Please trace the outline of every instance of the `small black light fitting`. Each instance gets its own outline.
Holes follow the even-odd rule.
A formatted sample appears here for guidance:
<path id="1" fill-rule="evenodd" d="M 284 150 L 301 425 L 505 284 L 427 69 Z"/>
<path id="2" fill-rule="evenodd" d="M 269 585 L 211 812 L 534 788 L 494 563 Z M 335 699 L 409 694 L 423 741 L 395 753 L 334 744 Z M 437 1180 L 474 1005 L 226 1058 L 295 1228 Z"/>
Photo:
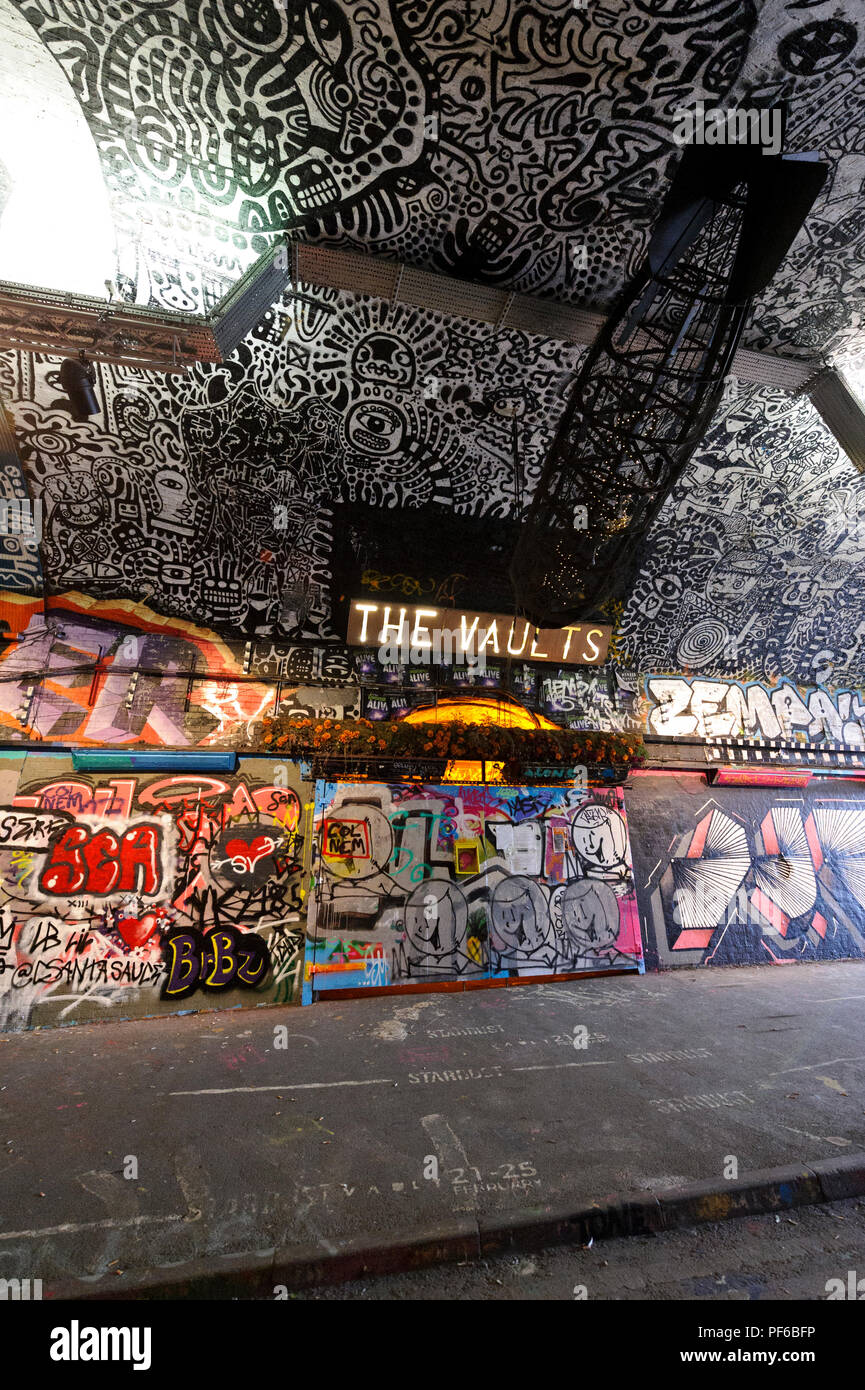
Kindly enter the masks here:
<path id="1" fill-rule="evenodd" d="M 60 382 L 69 399 L 72 418 L 76 421 L 84 421 L 91 415 L 100 413 L 100 407 L 94 391 L 96 377 L 94 365 L 89 362 L 82 351 L 77 359 L 69 357 L 63 361 L 60 370 Z"/>

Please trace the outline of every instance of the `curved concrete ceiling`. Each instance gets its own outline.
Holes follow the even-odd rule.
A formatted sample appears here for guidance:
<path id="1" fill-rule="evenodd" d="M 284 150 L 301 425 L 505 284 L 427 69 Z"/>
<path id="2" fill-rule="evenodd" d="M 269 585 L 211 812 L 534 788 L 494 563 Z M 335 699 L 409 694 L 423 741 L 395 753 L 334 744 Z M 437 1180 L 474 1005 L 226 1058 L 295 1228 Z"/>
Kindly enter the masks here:
<path id="1" fill-rule="evenodd" d="M 743 346 L 809 358 L 844 355 L 861 333 L 865 235 L 861 204 L 865 157 L 860 150 L 865 25 L 855 0 L 817 9 L 770 0 L 756 11 L 750 0 L 713 0 L 686 6 L 653 0 L 577 5 L 573 1 L 417 0 L 409 7 L 383 0 L 265 0 L 243 5 L 214 0 L 107 6 L 88 12 L 86 31 L 73 29 L 53 0 L 24 0 L 19 16 L 65 73 L 99 151 L 118 243 L 114 277 L 124 300 L 182 312 L 208 312 L 266 247 L 265 230 L 283 229 L 301 240 L 353 247 L 466 280 L 605 310 L 637 259 L 677 158 L 677 113 L 701 101 L 709 108 L 787 108 L 785 148 L 818 150 L 832 165 L 832 178 L 779 276 L 756 308 Z"/>

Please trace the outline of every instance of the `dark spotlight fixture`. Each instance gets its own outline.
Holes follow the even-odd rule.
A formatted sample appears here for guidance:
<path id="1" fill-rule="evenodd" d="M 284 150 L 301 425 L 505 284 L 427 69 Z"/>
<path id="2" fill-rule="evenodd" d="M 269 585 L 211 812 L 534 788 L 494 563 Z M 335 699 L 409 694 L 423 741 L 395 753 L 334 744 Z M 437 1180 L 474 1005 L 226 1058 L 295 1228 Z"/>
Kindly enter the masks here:
<path id="1" fill-rule="evenodd" d="M 101 408 L 96 398 L 94 387 L 96 378 L 94 365 L 86 358 L 82 349 L 78 358 L 68 358 L 63 361 L 60 370 L 60 382 L 69 399 L 71 413 L 73 420 L 80 422 L 85 421 L 90 415 L 99 414 Z"/>

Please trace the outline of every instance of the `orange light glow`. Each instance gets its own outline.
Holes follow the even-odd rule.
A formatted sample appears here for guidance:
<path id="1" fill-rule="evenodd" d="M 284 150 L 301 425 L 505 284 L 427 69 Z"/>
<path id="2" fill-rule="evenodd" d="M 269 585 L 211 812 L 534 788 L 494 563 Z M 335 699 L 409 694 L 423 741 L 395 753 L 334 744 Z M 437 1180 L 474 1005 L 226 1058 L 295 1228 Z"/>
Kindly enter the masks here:
<path id="1" fill-rule="evenodd" d="M 535 714 L 518 704 L 494 699 L 471 698 L 463 700 L 442 700 L 435 706 L 418 707 L 404 717 L 404 721 L 411 724 L 430 723 L 434 724 L 460 721 L 473 724 L 488 724 L 507 728 L 559 730 L 559 726 L 541 715 Z"/>
<path id="2" fill-rule="evenodd" d="M 499 762 L 468 760 L 450 760 L 447 764 L 442 780 L 446 782 L 454 782 L 464 784 L 480 783 L 493 784 L 505 784 L 504 771 L 504 764 Z"/>
<path id="3" fill-rule="evenodd" d="M 478 784 L 483 782 L 483 769 L 481 761 L 469 760 L 451 760 L 447 764 L 443 777 L 443 781 L 448 783 L 452 782 L 464 784 Z"/>

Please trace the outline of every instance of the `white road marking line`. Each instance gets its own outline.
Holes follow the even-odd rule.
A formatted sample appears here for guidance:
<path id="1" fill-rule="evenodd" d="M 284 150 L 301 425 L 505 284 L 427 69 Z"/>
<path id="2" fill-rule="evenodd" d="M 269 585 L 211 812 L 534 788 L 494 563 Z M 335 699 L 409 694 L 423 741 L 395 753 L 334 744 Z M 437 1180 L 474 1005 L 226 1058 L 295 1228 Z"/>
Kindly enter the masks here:
<path id="1" fill-rule="evenodd" d="M 313 1089 L 348 1086 L 356 1087 L 380 1084 L 394 1085 L 393 1079 L 379 1078 L 368 1080 L 348 1080 L 312 1083 L 284 1083 L 280 1085 L 235 1087 L 177 1091 L 167 1093 L 172 1096 L 219 1095 L 275 1091 L 280 1092 L 295 1089 Z"/>
<path id="2" fill-rule="evenodd" d="M 800 1131 L 789 1126 L 780 1126 L 790 1131 L 821 1142 L 830 1142 L 838 1146 L 850 1146 L 853 1141 L 837 1136 L 820 1136 L 804 1131 Z"/>
<path id="3" fill-rule="evenodd" d="M 363 1081 L 343 1081 L 308 1083 L 296 1083 L 277 1085 L 176 1091 L 167 1093 L 171 1096 L 217 1095 L 278 1091 L 280 1092 L 295 1089 L 315 1089 L 335 1087 L 358 1087 L 379 1084 L 394 1085 L 393 1080 L 387 1077 Z M 508 1068 L 503 1069 L 503 1073 L 581 1067 L 591 1067 L 615 1065 L 613 1060 L 607 1061 L 575 1062 Z"/>
<path id="4" fill-rule="evenodd" d="M 847 1062 L 854 1062 L 865 1061 L 865 1056 L 857 1057 L 843 1057 L 835 1058 L 825 1062 L 794 1068 L 788 1068 L 777 1072 L 769 1073 L 769 1075 L 781 1075 L 808 1070 L 814 1070 L 820 1067 L 827 1067 L 838 1063 Z"/>
<path id="5" fill-rule="evenodd" d="M 447 1171 L 455 1168 L 470 1171 L 471 1167 L 468 1157 L 463 1146 L 442 1115 L 432 1114 L 421 1118 L 421 1125 L 428 1136 L 437 1156 L 442 1170 Z M 477 1197 L 468 1186 L 465 1192 L 453 1190 L 453 1203 L 455 1211 L 473 1211 L 477 1209 Z"/>
<path id="6" fill-rule="evenodd" d="M 68 1223 L 47 1228 L 6 1232 L 0 1232 L 0 1240 L 20 1239 L 26 1237 L 40 1237 L 61 1234 L 82 1232 L 101 1229 L 116 1229 L 151 1224 L 185 1223 L 184 1213 L 168 1216 L 153 1216 L 141 1215 L 125 1219 L 107 1219 L 86 1223 Z"/>
<path id="7" fill-rule="evenodd" d="M 546 1064 L 506 1069 L 512 1071 L 530 1071 L 579 1067 L 593 1067 L 609 1065 L 614 1065 L 615 1061 L 572 1062 L 555 1064 Z"/>

